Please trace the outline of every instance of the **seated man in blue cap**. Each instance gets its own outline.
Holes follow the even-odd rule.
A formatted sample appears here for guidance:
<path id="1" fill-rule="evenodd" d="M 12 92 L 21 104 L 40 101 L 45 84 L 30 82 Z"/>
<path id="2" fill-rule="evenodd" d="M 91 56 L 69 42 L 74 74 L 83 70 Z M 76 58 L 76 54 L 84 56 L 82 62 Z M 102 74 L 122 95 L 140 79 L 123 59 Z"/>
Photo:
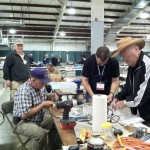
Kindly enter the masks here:
<path id="1" fill-rule="evenodd" d="M 57 97 L 54 93 L 50 94 L 45 94 L 46 90 L 45 89 L 45 85 L 49 83 L 50 81 L 47 70 L 43 68 L 36 68 L 31 71 L 31 78 L 26 82 L 16 91 L 14 100 L 13 117 L 14 124 L 16 124 L 16 132 L 29 138 L 33 139 L 33 145 L 32 150 L 43 150 L 46 144 L 47 138 L 47 133 L 49 138 L 48 149 L 51 150 L 58 149 L 53 147 L 56 144 L 55 141 L 57 142 L 57 146 L 60 148 L 61 143 L 58 134 L 56 130 L 51 116 L 49 115 L 44 115 L 44 108 L 48 108 L 52 106 L 54 101 L 58 98 Z"/>

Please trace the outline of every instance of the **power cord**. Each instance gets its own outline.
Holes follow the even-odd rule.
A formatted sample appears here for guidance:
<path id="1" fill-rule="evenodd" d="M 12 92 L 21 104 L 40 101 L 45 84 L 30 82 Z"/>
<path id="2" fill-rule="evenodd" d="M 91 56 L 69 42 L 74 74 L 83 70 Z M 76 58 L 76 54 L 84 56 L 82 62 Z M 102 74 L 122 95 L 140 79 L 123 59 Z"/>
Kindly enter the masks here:
<path id="1" fill-rule="evenodd" d="M 120 118 L 118 115 L 114 115 L 113 110 L 109 108 L 108 109 L 107 116 L 108 122 L 115 123 L 119 122 Z M 110 112 L 110 113 L 109 114 L 109 112 Z"/>
<path id="2" fill-rule="evenodd" d="M 2 112 L 1 110 L 0 113 L 1 114 L 3 119 L 1 123 L 0 124 L 0 125 L 4 123 L 5 118 L 3 113 Z"/>

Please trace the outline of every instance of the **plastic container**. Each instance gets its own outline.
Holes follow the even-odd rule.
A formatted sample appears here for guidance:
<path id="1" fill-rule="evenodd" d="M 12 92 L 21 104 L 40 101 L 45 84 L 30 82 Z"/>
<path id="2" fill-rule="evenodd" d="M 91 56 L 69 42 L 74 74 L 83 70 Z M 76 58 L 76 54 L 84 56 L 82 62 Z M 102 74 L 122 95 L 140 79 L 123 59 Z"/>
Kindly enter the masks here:
<path id="1" fill-rule="evenodd" d="M 106 122 L 106 123 L 101 124 L 101 127 L 103 132 L 104 138 L 106 142 L 113 142 L 114 141 L 114 137 L 112 129 L 112 124 L 110 122 Z"/>
<path id="2" fill-rule="evenodd" d="M 105 143 L 103 139 L 99 137 L 93 137 L 95 136 L 92 137 L 87 139 L 87 144 L 88 142 L 87 146 L 87 150 L 104 150 Z"/>

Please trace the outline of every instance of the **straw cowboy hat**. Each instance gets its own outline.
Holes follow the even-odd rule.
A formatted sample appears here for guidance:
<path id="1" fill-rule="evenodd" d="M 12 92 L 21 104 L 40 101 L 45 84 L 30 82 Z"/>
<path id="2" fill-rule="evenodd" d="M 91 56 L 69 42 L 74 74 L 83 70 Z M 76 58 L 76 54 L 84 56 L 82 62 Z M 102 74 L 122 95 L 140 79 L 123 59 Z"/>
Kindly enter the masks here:
<path id="1" fill-rule="evenodd" d="M 111 53 L 111 57 L 113 58 L 114 57 L 124 50 L 128 47 L 132 45 L 137 45 L 138 46 L 140 50 L 145 46 L 145 41 L 143 39 L 137 38 L 126 37 L 124 38 L 123 38 L 117 42 L 117 50 L 116 50 Z"/>

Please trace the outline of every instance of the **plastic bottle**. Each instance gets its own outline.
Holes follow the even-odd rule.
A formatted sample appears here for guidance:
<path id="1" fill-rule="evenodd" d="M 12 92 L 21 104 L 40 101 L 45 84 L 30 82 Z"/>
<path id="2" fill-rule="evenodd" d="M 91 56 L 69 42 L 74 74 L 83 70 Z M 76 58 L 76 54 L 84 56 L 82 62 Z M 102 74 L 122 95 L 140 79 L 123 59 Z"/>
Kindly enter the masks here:
<path id="1" fill-rule="evenodd" d="M 110 122 L 106 122 L 106 123 L 101 124 L 101 126 L 103 133 L 105 141 L 106 142 L 113 142 L 114 141 L 114 137 L 112 129 L 112 124 Z"/>

